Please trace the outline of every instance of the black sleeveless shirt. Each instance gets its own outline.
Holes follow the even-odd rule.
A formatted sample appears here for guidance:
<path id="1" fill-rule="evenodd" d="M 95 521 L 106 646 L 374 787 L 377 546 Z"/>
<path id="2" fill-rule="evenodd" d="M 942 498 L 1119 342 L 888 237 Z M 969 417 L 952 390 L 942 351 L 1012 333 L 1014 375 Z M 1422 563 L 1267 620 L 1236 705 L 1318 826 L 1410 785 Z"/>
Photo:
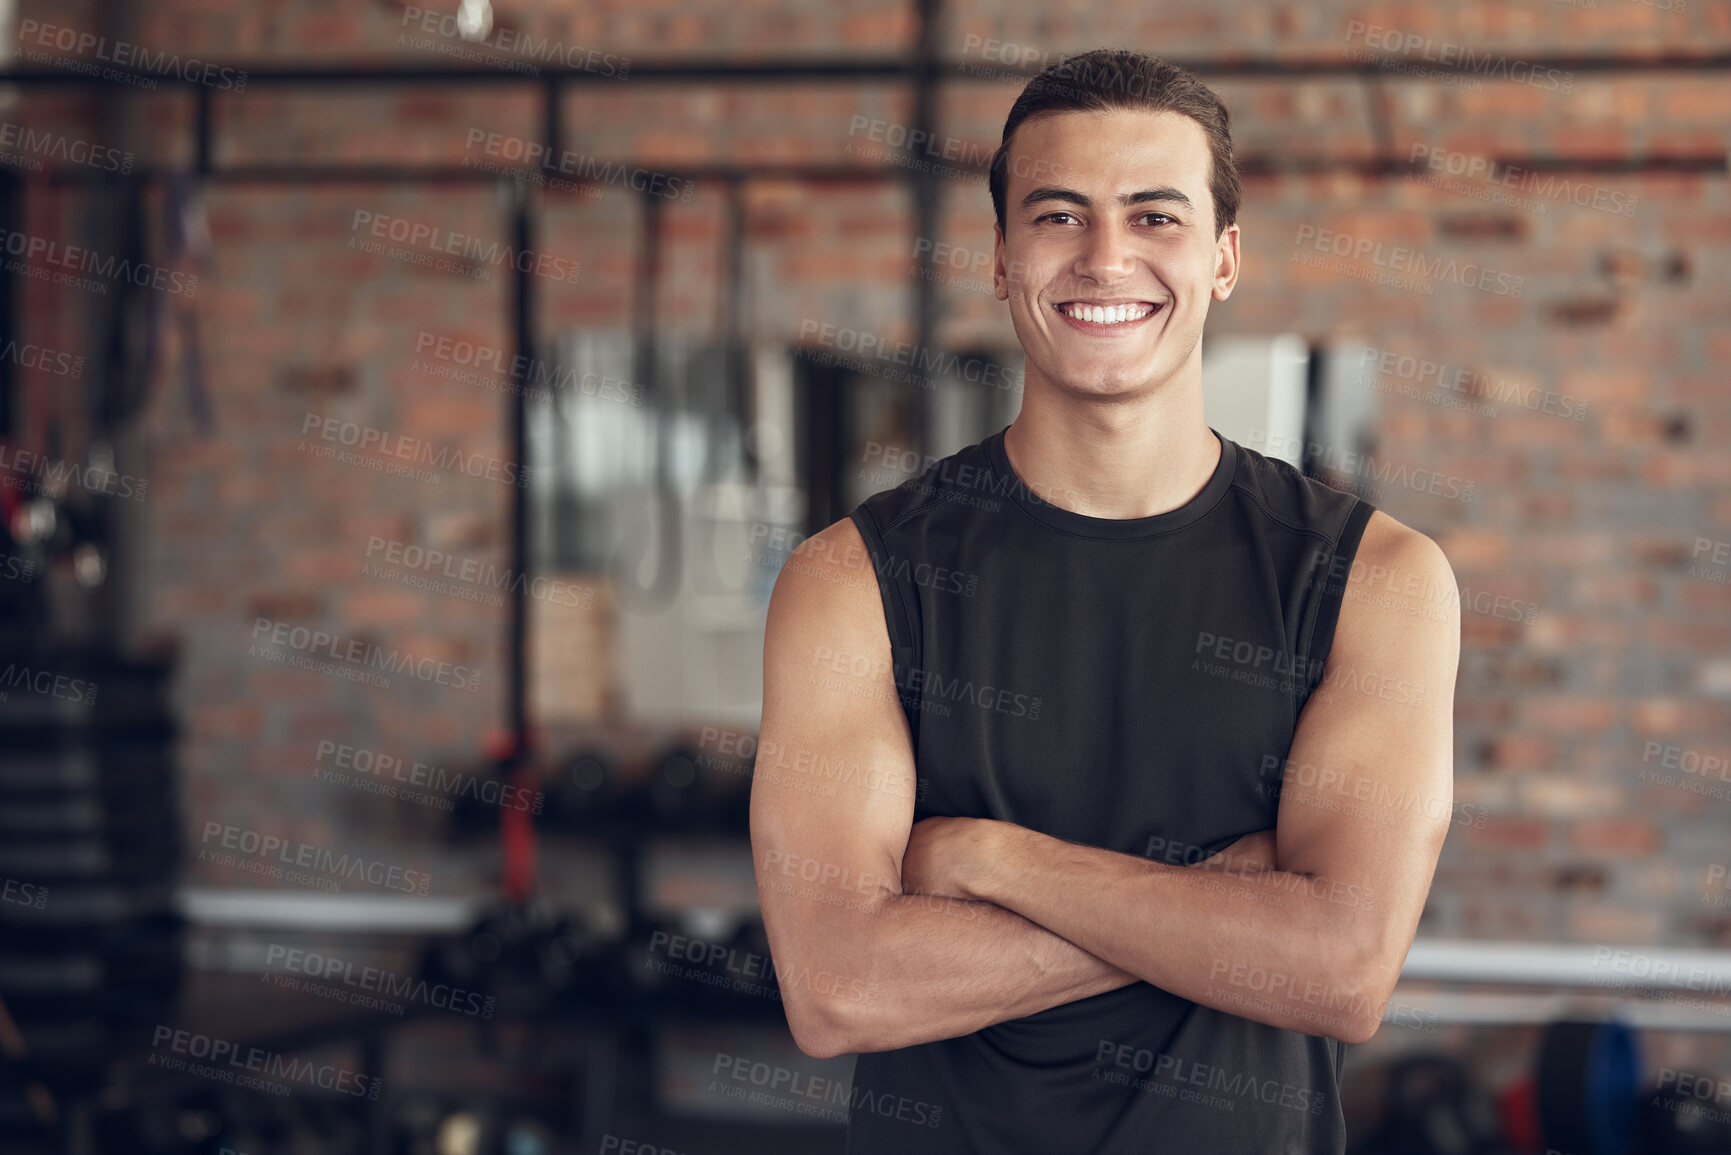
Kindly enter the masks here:
<path id="1" fill-rule="evenodd" d="M 1276 822 L 1282 771 L 1301 708 L 1322 677 L 1350 564 L 1373 506 L 1221 436 L 1220 463 L 1200 493 L 1182 507 L 1153 516 L 1120 520 L 1089 517 L 1041 500 L 1012 471 L 999 432 L 863 503 L 851 513 L 877 568 L 900 696 L 912 732 L 918 779 L 915 821 L 935 815 L 996 818 L 1071 841 L 1178 865 L 1193 864 Z M 1340 1153 L 1346 1141 L 1338 1090 L 1344 1043 L 1222 1012 L 1141 982 L 953 1039 L 857 1057 L 847 1149 L 856 1155 L 1146 1155 L 1157 1152 L 1262 1155 Z M 1220 984 L 1255 999 L 1253 976 L 1229 975 Z"/>

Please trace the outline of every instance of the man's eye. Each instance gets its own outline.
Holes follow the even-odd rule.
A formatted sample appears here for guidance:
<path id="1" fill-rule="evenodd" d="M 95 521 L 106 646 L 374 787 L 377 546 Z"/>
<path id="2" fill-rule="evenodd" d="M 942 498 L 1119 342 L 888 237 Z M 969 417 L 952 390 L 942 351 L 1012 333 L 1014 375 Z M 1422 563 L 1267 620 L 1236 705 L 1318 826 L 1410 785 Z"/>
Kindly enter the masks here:
<path id="1" fill-rule="evenodd" d="M 1153 212 L 1144 214 L 1141 218 L 1145 221 L 1155 217 L 1158 221 L 1169 224 L 1176 223 L 1172 218 L 1163 213 Z"/>
<path id="2" fill-rule="evenodd" d="M 1038 218 L 1036 223 L 1051 221 L 1059 217 L 1074 219 L 1074 215 L 1066 211 L 1059 211 L 1046 214 Z"/>

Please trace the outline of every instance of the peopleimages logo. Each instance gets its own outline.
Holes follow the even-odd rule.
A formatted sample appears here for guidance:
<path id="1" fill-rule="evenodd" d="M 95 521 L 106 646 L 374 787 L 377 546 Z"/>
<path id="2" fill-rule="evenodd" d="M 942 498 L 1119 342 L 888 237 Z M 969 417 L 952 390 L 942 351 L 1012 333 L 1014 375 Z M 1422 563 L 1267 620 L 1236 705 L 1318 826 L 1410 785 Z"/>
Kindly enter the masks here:
<path id="1" fill-rule="evenodd" d="M 579 587 L 560 579 L 537 576 L 529 579 L 523 572 L 500 568 L 473 558 L 463 558 L 434 549 L 370 535 L 361 575 L 379 577 L 412 588 L 423 588 L 433 592 L 502 606 L 504 599 L 484 591 L 501 590 L 586 611 L 594 607 L 595 587 Z M 398 571 L 381 569 L 376 560 L 381 554 L 386 563 L 403 568 Z"/>
<path id="2" fill-rule="evenodd" d="M 824 352 L 803 345 L 795 348 L 795 355 L 818 363 L 835 365 L 930 389 L 937 387 L 933 375 L 945 375 L 1010 391 L 1020 390 L 1021 381 L 1017 374 L 989 359 L 928 349 L 906 341 L 895 342 L 878 334 L 806 318 L 801 323 L 799 336 L 801 343 L 816 339 L 818 343 L 839 353 Z M 911 370 L 892 369 L 879 364 L 885 361 L 911 366 Z"/>
<path id="3" fill-rule="evenodd" d="M 824 580 L 830 576 L 827 570 L 800 560 L 822 558 L 842 566 L 872 565 L 879 579 L 907 582 L 937 592 L 948 592 L 971 598 L 976 595 L 980 581 L 980 576 L 922 561 L 915 563 L 906 558 L 887 553 L 876 559 L 862 546 L 850 543 L 845 549 L 838 549 L 825 539 L 803 534 L 788 527 L 755 522 L 748 535 L 748 553 L 754 562 L 813 574 Z"/>
<path id="4" fill-rule="evenodd" d="M 592 72 L 604 77 L 625 79 L 629 72 L 631 59 L 566 43 L 551 37 L 538 37 L 534 33 L 501 25 L 492 30 L 492 39 L 476 44 L 469 40 L 456 14 L 405 4 L 400 25 L 408 31 L 400 34 L 397 43 L 434 50 L 458 59 L 517 66 L 509 70 L 539 76 L 539 66 L 510 61 L 498 61 L 497 56 L 477 51 L 481 47 L 505 54 L 553 63 L 567 69 Z M 429 40 L 432 35 L 447 41 L 443 44 Z M 417 31 L 426 35 L 412 36 L 409 31 Z"/>
<path id="5" fill-rule="evenodd" d="M 1580 207 L 1588 207 L 1621 216 L 1634 216 L 1640 197 L 1602 186 L 1586 184 L 1558 174 L 1541 175 L 1537 172 L 1484 157 L 1454 151 L 1421 143 L 1413 143 L 1409 153 L 1409 163 L 1418 163 L 1421 159 L 1432 172 L 1475 179 L 1480 178 L 1490 184 L 1547 199 L 1564 199 Z M 1408 173 L 1406 179 L 1424 179 L 1430 175 Z M 1542 213 L 1547 206 L 1535 202 L 1530 206 Z"/>
<path id="6" fill-rule="evenodd" d="M 786 990 L 806 988 L 820 995 L 858 1003 L 869 1003 L 875 995 L 877 984 L 822 969 L 814 973 L 808 965 L 788 972 L 779 971 L 769 956 L 723 944 L 688 937 L 658 930 L 653 932 L 644 966 L 659 973 L 740 993 L 778 1000 Z"/>
<path id="7" fill-rule="evenodd" d="M 640 407 L 644 406 L 645 386 L 591 371 L 582 371 L 537 358 L 509 354 L 503 349 L 420 330 L 410 368 L 465 384 L 478 385 L 494 391 L 511 391 L 542 401 L 550 400 L 556 391 L 567 391 L 598 399 Z M 433 366 L 431 359 L 444 363 Z"/>
<path id="8" fill-rule="evenodd" d="M 865 134 L 868 141 L 886 144 L 893 148 L 920 151 L 927 157 L 958 162 L 977 167 L 987 164 L 997 149 L 995 145 L 970 141 L 947 135 L 940 140 L 927 130 L 855 114 L 850 120 L 849 137 Z"/>
<path id="9" fill-rule="evenodd" d="M 329 1064 L 321 1064 L 158 1023 L 153 1032 L 152 1051 L 147 1064 L 171 1070 L 184 1070 L 224 1082 L 287 1094 L 289 1089 L 285 1083 L 261 1084 L 264 1079 L 282 1080 L 372 1100 L 379 1099 L 383 1085 L 382 1077 L 369 1077 Z M 187 1065 L 184 1056 L 209 1063 Z"/>
<path id="10" fill-rule="evenodd" d="M 135 286 L 193 298 L 196 294 L 200 277 L 146 262 L 103 255 L 91 249 L 17 231 L 0 229 L 0 251 L 17 260 L 8 262 L 8 270 L 35 278 L 106 294 L 108 286 L 90 277 L 129 282 Z M 38 259 L 47 267 L 42 269 L 29 263 Z"/>
<path id="11" fill-rule="evenodd" d="M 843 678 L 859 682 L 889 674 L 900 693 L 902 702 L 910 708 L 942 707 L 939 716 L 948 716 L 946 704 L 962 702 L 1009 716 L 1040 720 L 1043 698 L 988 683 L 978 683 L 960 674 L 948 678 L 941 672 L 901 665 L 863 654 L 855 654 L 820 644 L 814 651 L 811 667 L 824 673 L 822 678 L 813 677 L 813 681 L 824 688 L 845 690 L 849 684 Z"/>
<path id="12" fill-rule="evenodd" d="M 689 204 L 696 198 L 696 184 L 692 179 L 640 167 L 605 161 L 594 155 L 561 149 L 556 157 L 548 146 L 542 142 L 472 127 L 467 133 L 464 149 L 472 153 L 477 147 L 488 157 L 503 161 L 524 163 L 543 173 L 554 171 L 573 181 L 589 182 L 596 186 L 614 184 L 623 189 Z M 466 155 L 462 167 L 485 167 L 487 162 Z M 495 164 L 489 171 L 500 171 L 501 167 Z"/>
<path id="13" fill-rule="evenodd" d="M 0 122 L 0 149 L 6 150 L 0 157 L 35 171 L 40 171 L 41 165 L 36 156 L 45 156 L 104 171 L 131 173 L 135 158 L 134 154 L 45 130 L 40 130 L 10 122 Z"/>
<path id="14" fill-rule="evenodd" d="M 75 484 L 89 493 L 143 500 L 149 488 L 149 480 L 121 473 L 96 463 L 82 467 L 74 463 L 56 461 L 26 449 L 10 449 L 0 441 L 0 485 L 46 496 L 61 492 L 66 486 Z"/>
<path id="15" fill-rule="evenodd" d="M 370 783 L 394 797 L 399 795 L 411 801 L 422 801 L 413 788 L 424 787 L 435 794 L 440 809 L 452 809 L 449 799 L 466 797 L 503 808 L 540 815 L 544 804 L 544 792 L 527 790 L 499 779 L 445 768 L 416 760 L 410 762 L 399 756 L 322 739 L 316 747 L 314 777 L 344 785 Z"/>
<path id="16" fill-rule="evenodd" d="M 1385 246 L 1381 240 L 1300 224 L 1294 242 L 1293 260 L 1303 264 L 1309 260 L 1302 250 L 1306 243 L 1316 252 L 1352 261 L 1367 261 L 1379 268 L 1432 281 L 1446 281 L 1498 295 L 1521 300 L 1525 278 L 1496 271 L 1472 262 L 1460 263 L 1452 257 L 1428 257 L 1423 251 L 1401 246 Z M 1405 283 L 1394 286 L 1404 288 L 1424 287 L 1413 283 Z"/>
<path id="17" fill-rule="evenodd" d="M 478 236 L 454 232 L 428 223 L 356 209 L 351 224 L 351 232 L 410 246 L 427 254 L 444 254 L 495 267 L 506 266 L 517 271 L 573 284 L 579 283 L 581 262 L 497 241 L 484 241 Z M 358 237 L 352 234 L 347 247 L 363 247 Z"/>
<path id="18" fill-rule="evenodd" d="M 1431 399 L 1419 391 L 1434 386 L 1433 393 L 1460 400 L 1455 407 L 1463 407 L 1480 399 L 1497 404 L 1512 404 L 1528 410 L 1584 423 L 1589 404 L 1580 398 L 1512 380 L 1424 358 L 1366 346 L 1358 369 L 1361 383 L 1369 379 L 1371 390 L 1390 391 L 1383 385 L 1383 377 L 1393 377 L 1413 383 L 1415 388 L 1402 394 Z M 1489 405 L 1479 407 L 1483 416 L 1495 416 L 1498 411 Z"/>
<path id="19" fill-rule="evenodd" d="M 307 411 L 303 421 L 301 451 L 308 452 L 305 436 L 310 433 L 324 441 L 365 451 L 370 450 L 383 456 L 510 485 L 526 486 L 530 467 L 479 453 L 468 453 L 455 446 L 434 447 L 434 442 Z M 309 448 L 314 454 L 322 456 L 335 453 L 314 445 Z M 356 463 L 372 460 L 357 457 Z M 437 474 L 427 473 L 427 477 L 438 478 Z M 393 464 L 380 461 L 380 465 Z"/>
<path id="20" fill-rule="evenodd" d="M 1725 584 L 1731 581 L 1731 547 L 1731 543 L 1697 536 L 1694 543 L 1687 575 Z"/>
<path id="21" fill-rule="evenodd" d="M 1593 986 L 1631 985 L 1605 975 L 1601 968 L 1607 969 L 1615 974 L 1642 980 L 1648 985 L 1685 989 L 1719 998 L 1731 994 L 1731 978 L 1706 968 L 1680 963 L 1672 959 L 1601 946 L 1595 948 Z"/>
<path id="22" fill-rule="evenodd" d="M 919 1126 L 938 1128 L 943 1121 L 944 1107 L 890 1093 L 853 1085 L 851 1079 L 841 1080 L 822 1077 L 738 1055 L 716 1053 L 709 1092 L 800 1114 L 846 1123 L 851 1112 L 870 1113 Z"/>
<path id="23" fill-rule="evenodd" d="M 860 761 L 770 740 L 759 741 L 758 736 L 705 725 L 697 745 L 707 752 L 699 756 L 698 764 L 710 770 L 759 778 L 823 797 L 835 797 L 839 784 L 854 785 L 904 798 L 912 796 L 916 801 L 924 801 L 931 778 L 916 777 L 911 790 L 903 777 L 878 766 L 868 766 Z"/>
<path id="24" fill-rule="evenodd" d="M 77 379 L 82 377 L 85 359 L 82 355 L 73 355 L 29 343 L 22 344 L 9 340 L 0 349 L 0 360 L 10 361 L 25 368 L 37 369 L 50 374 L 70 377 Z"/>
<path id="25" fill-rule="evenodd" d="M 1402 814 L 1416 814 L 1437 823 L 1455 823 L 1480 829 L 1486 825 L 1486 812 L 1481 808 L 1390 784 L 1363 774 L 1351 777 L 1334 767 L 1323 768 L 1308 762 L 1296 762 L 1271 753 L 1262 755 L 1258 793 L 1272 798 L 1288 794 L 1288 787 L 1298 787 L 1290 793 L 1310 806 L 1390 825 L 1398 823 Z"/>
<path id="26" fill-rule="evenodd" d="M 1358 451 L 1341 451 L 1337 447 L 1316 442 L 1306 442 L 1300 437 L 1252 429 L 1247 445 L 1264 455 L 1262 461 L 1252 460 L 1252 467 L 1274 469 L 1273 460 L 1291 455 L 1316 462 L 1321 468 L 1356 478 L 1380 490 L 1392 486 L 1470 503 L 1474 499 L 1476 486 L 1472 481 L 1421 467 L 1416 468 Z"/>
<path id="27" fill-rule="evenodd" d="M 934 282 L 984 294 L 995 294 L 995 251 L 986 249 L 972 249 L 922 236 L 915 239 L 909 273 Z M 1028 280 L 1028 265 L 1020 259 L 1006 262 L 1006 281 L 1014 286 Z M 930 269 L 922 268 L 922 259 L 930 256 Z M 945 273 L 944 268 L 957 271 Z"/>
<path id="28" fill-rule="evenodd" d="M 43 669 L 34 669 L 28 665 L 11 662 L 0 673 L 0 701 L 6 700 L 8 690 L 19 689 L 77 704 L 94 705 L 100 687 L 97 683 Z"/>
<path id="29" fill-rule="evenodd" d="M 1348 22 L 1345 40 L 1362 40 L 1365 45 L 1408 58 L 1417 53 L 1419 59 L 1492 79 L 1530 85 L 1548 91 L 1573 92 L 1575 74 L 1518 60 L 1510 60 L 1506 55 L 1481 51 L 1469 46 L 1390 28 L 1354 19 Z M 1397 66 L 1399 61 L 1380 61 L 1387 66 Z"/>
<path id="30" fill-rule="evenodd" d="M 431 873 L 409 869 L 346 853 L 338 855 L 328 848 L 301 842 L 291 842 L 278 836 L 214 821 L 207 821 L 202 833 L 200 859 L 223 865 L 236 865 L 208 846 L 214 838 L 218 848 L 256 859 L 274 858 L 287 867 L 318 871 L 331 876 L 363 880 L 373 885 L 423 896 L 429 892 Z M 253 869 L 251 873 L 272 873 Z"/>
<path id="31" fill-rule="evenodd" d="M 93 53 L 95 59 L 138 72 L 175 76 L 185 81 L 240 93 L 245 91 L 248 78 L 247 72 L 215 65 L 192 58 L 183 60 L 178 53 L 155 52 L 144 46 L 121 39 L 112 39 L 66 26 L 25 19 L 20 22 L 17 37 L 21 55 L 32 61 L 44 60 L 74 71 L 130 82 L 140 78 L 112 69 L 100 68 L 82 59 L 55 58 L 34 50 L 32 46 L 77 54 Z M 154 80 L 147 82 L 146 87 L 155 88 Z"/>
<path id="32" fill-rule="evenodd" d="M 418 657 L 410 651 L 388 650 L 377 644 L 258 616 L 252 630 L 252 639 L 266 639 L 269 646 L 286 646 L 304 661 L 289 661 L 291 665 L 304 666 L 313 653 L 354 666 L 353 680 L 368 680 L 358 672 L 369 668 L 407 674 L 418 679 L 473 692 L 479 689 L 480 671 L 474 668 Z M 248 655 L 278 661 L 270 651 L 249 645 Z M 340 672 L 343 668 L 338 667 L 320 672 Z"/>
<path id="33" fill-rule="evenodd" d="M 0 878 L 0 901 L 8 902 L 38 910 L 44 909 L 50 888 L 41 885 L 9 878 Z"/>
<path id="34" fill-rule="evenodd" d="M 496 997 L 442 983 L 430 982 L 423 978 L 399 975 L 389 971 L 298 948 L 272 943 L 267 949 L 266 966 L 282 968 L 275 974 L 278 979 L 301 977 L 318 981 L 308 986 L 307 992 L 328 997 L 332 992 L 318 988 L 318 983 L 336 982 L 354 990 L 336 992 L 344 997 L 339 1000 L 367 1007 L 374 1000 L 357 996 L 353 991 L 416 1003 L 491 1020 L 494 1013 Z M 400 1004 L 393 1013 L 402 1013 Z M 277 985 L 292 986 L 279 980 Z"/>
<path id="35" fill-rule="evenodd" d="M 1325 1094 L 1312 1088 L 1284 1083 L 1274 1079 L 1260 1079 L 1247 1072 L 1232 1072 L 1228 1068 L 1108 1040 L 1098 1041 L 1095 1077 L 1113 1083 L 1230 1111 L 1241 1101 L 1277 1105 L 1302 1113 L 1321 1114 L 1329 1100 Z M 1224 1092 L 1226 1097 L 1204 1095 L 1194 1088 Z M 1100 1068 L 1109 1062 L 1114 1069 L 1101 1074 Z M 1136 1079 L 1132 1073 L 1146 1075 L 1145 1079 Z"/>

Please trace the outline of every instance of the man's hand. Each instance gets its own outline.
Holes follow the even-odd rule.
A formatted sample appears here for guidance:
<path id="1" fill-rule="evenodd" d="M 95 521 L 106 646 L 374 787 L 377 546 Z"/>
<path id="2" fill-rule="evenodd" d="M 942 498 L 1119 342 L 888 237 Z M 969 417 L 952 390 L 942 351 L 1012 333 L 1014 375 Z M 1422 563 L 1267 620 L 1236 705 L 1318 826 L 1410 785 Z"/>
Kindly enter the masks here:
<path id="1" fill-rule="evenodd" d="M 957 817 L 932 817 L 914 823 L 902 862 L 901 876 L 904 892 L 951 896 L 964 899 L 976 898 L 969 881 L 978 878 L 983 867 L 990 864 L 995 828 L 1011 826 L 994 820 Z"/>
<path id="2" fill-rule="evenodd" d="M 1272 870 L 1277 868 L 1276 843 L 1276 832 L 1274 828 L 1246 834 L 1220 852 L 1194 865 L 1201 870 L 1229 870 L 1235 872 L 1242 872 L 1257 868 Z"/>

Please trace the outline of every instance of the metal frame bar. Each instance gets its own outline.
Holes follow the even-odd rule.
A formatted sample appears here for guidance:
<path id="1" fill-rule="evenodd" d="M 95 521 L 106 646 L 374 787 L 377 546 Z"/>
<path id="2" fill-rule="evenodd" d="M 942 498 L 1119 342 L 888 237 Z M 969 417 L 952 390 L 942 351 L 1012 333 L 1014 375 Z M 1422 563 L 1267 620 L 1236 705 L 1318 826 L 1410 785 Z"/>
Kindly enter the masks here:
<path id="1" fill-rule="evenodd" d="M 917 51 L 912 56 L 867 60 L 851 57 L 800 56 L 745 64 L 728 58 L 697 58 L 685 61 L 631 62 L 626 79 L 578 68 L 537 66 L 535 74 L 480 67 L 377 63 L 360 59 L 351 64 L 264 64 L 250 67 L 233 61 L 223 66 L 246 74 L 248 89 L 260 84 L 427 82 L 608 85 L 624 83 L 805 82 L 915 81 L 928 72 L 937 80 L 982 83 L 1022 83 L 1038 74 L 1040 68 L 993 67 L 989 69 L 933 55 L 928 65 Z M 1271 77 L 1371 76 L 1400 79 L 1381 63 L 1401 60 L 1392 56 L 1366 61 L 1340 55 L 1282 56 L 1167 57 L 1168 61 L 1204 76 L 1244 78 Z M 1702 51 L 1664 51 L 1645 53 L 1577 53 L 1525 54 L 1519 59 L 1531 68 L 1593 73 L 1666 71 L 1683 72 L 1731 70 L 1731 48 Z M 94 76 L 54 69 L 0 70 L 0 83 L 63 85 L 126 85 L 129 78 L 190 87 L 201 85 L 178 75 L 158 75 L 111 67 L 117 77 Z M 1478 70 L 1465 65 L 1426 60 L 1428 71 L 1473 76 Z M 919 0 L 922 11 L 931 0 Z"/>
<path id="2" fill-rule="evenodd" d="M 628 80 L 638 85 L 789 83 L 847 84 L 876 81 L 916 85 L 913 127 L 935 130 L 937 85 L 944 83 L 1013 83 L 1032 78 L 1038 70 L 1005 67 L 986 70 L 938 57 L 935 39 L 941 0 L 918 0 L 920 28 L 912 58 L 868 61 L 806 57 L 748 64 L 719 60 L 633 63 Z M 263 86 L 314 86 L 322 88 L 415 85 L 534 85 L 543 89 L 542 123 L 547 145 L 555 149 L 562 133 L 560 101 L 567 86 L 612 85 L 619 79 L 578 68 L 542 69 L 530 75 L 501 69 L 359 62 L 355 64 L 228 66 L 246 74 L 249 92 Z M 218 90 L 177 75 L 157 76 L 117 68 L 116 72 L 170 87 L 195 89 L 195 167 L 202 180 L 305 183 L 337 181 L 472 183 L 495 181 L 502 175 L 447 165 L 256 165 L 219 168 L 213 163 L 213 107 Z M 668 174 L 702 181 L 774 178 L 832 181 L 907 180 L 916 188 L 916 214 L 925 215 L 928 199 L 945 178 L 893 165 L 723 165 L 663 167 Z M 1247 79 L 1356 77 L 1368 81 L 1401 81 L 1379 62 L 1336 57 L 1179 58 L 1173 62 L 1205 76 Z M 1523 60 L 1533 67 L 1594 74 L 1731 72 L 1731 50 L 1634 54 L 1553 54 Z M 1651 172 L 1726 173 L 1726 152 L 1646 156 L 1562 155 L 1491 158 L 1502 164 L 1539 171 L 1609 174 Z M 1240 158 L 1244 176 L 1341 172 L 1384 177 L 1424 172 L 1424 167 L 1383 155 L 1291 157 L 1271 154 Z M 37 87 L 119 87 L 126 80 L 50 69 L 0 70 L 0 83 Z M 56 183 L 104 183 L 112 174 L 67 166 L 30 176 Z M 1462 65 L 1426 61 L 1431 73 L 1470 75 L 1475 71 Z M 136 179 L 157 180 L 173 170 L 167 166 L 147 166 L 133 172 Z M 931 286 L 922 278 L 920 312 Z"/>
<path id="3" fill-rule="evenodd" d="M 1731 951 L 1722 950 L 1419 938 L 1413 943 L 1400 978 L 1402 986 L 1384 1011 L 1384 1021 L 1395 1027 L 1425 1028 L 1440 1024 L 1503 1026 L 1547 1023 L 1567 1018 L 1615 1019 L 1646 1030 L 1719 1033 L 1731 1031 Z M 329 934 L 440 936 L 466 934 L 486 900 L 359 894 L 280 893 L 210 888 L 184 888 L 177 894 L 178 909 L 198 928 L 214 931 L 276 931 Z M 1625 975 L 1604 964 L 1614 963 L 1620 953 L 1632 960 Z M 1516 992 L 1470 989 L 1480 985 L 1530 988 Z M 1450 990 L 1424 989 L 1444 983 Z"/>
<path id="4" fill-rule="evenodd" d="M 1597 989 L 1613 995 L 1625 990 L 1663 990 L 1698 993 L 1706 997 L 1731 998 L 1731 950 L 1456 939 L 1417 937 L 1403 965 L 1401 981 Z M 216 929 L 264 927 L 369 934 L 445 934 L 466 931 L 484 898 L 441 898 L 378 894 L 348 894 L 186 887 L 177 892 L 178 909 L 194 924 Z M 1642 961 L 1620 973 L 1608 967 L 1619 955 Z"/>

